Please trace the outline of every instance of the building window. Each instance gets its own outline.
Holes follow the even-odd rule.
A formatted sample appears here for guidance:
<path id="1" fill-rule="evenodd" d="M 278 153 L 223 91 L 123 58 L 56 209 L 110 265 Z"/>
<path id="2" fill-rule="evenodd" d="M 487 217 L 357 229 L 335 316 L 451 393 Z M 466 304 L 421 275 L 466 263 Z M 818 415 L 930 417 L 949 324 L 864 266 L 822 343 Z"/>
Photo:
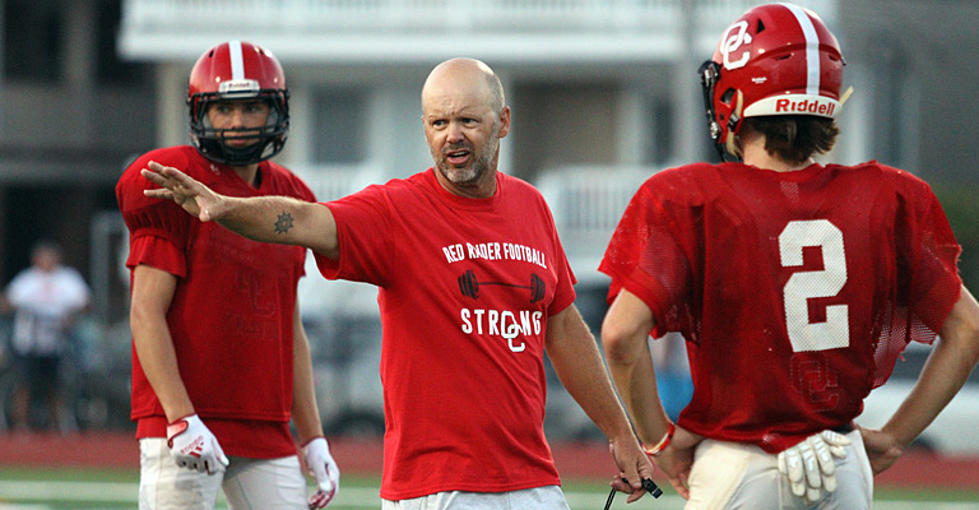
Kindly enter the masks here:
<path id="1" fill-rule="evenodd" d="M 878 47 L 875 52 L 881 60 L 881 65 L 876 67 L 873 74 L 874 124 L 878 136 L 873 137 L 874 153 L 881 162 L 892 165 L 903 166 L 910 164 L 909 155 L 910 139 L 909 134 L 918 119 L 910 100 L 908 77 L 913 74 L 906 71 L 912 67 L 912 63 L 902 43 L 894 37 L 878 37 Z"/>
<path id="2" fill-rule="evenodd" d="M 366 125 L 367 121 L 367 95 L 362 89 L 348 88 L 329 88 L 321 89 L 314 93 L 314 144 L 312 157 L 316 163 L 329 164 L 353 164 L 362 162 L 365 158 Z"/>
<path id="3" fill-rule="evenodd" d="M 99 83 L 110 84 L 128 84 L 137 83 L 146 76 L 147 65 L 124 61 L 120 59 L 117 49 L 117 44 L 121 13 L 121 2 L 117 0 L 99 0 L 96 16 L 97 29 L 95 34 L 96 74 Z"/>
<path id="4" fill-rule="evenodd" d="M 62 38 L 64 21 L 60 15 L 59 2 L 38 2 L 34 0 L 7 0 L 3 5 L 3 67 L 5 79 L 41 82 L 53 82 L 59 80 L 63 50 Z"/>
<path id="5" fill-rule="evenodd" d="M 664 165 L 674 157 L 675 138 L 674 109 L 670 99 L 662 96 L 656 96 L 650 98 L 646 106 L 647 114 L 650 124 L 649 134 L 644 148 L 645 152 L 643 159 L 644 164 L 658 167 Z"/>

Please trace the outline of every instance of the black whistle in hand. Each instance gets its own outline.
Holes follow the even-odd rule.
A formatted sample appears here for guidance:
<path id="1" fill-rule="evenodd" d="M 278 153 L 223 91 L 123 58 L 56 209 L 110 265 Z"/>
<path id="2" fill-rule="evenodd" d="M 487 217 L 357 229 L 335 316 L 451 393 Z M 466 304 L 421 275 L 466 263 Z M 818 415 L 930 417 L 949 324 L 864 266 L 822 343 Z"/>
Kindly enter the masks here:
<path id="1" fill-rule="evenodd" d="M 653 498 L 658 498 L 662 495 L 662 491 L 653 480 L 644 477 L 641 481 L 642 488 L 652 495 Z M 613 487 L 610 492 L 605 505 L 604 510 L 609 510 L 617 490 Z M 628 484 L 628 480 L 625 478 L 621 479 Z"/>
<path id="2" fill-rule="evenodd" d="M 643 478 L 641 481 L 642 487 L 655 498 L 657 498 L 661 496 L 663 492 L 654 481 L 648 478 Z"/>

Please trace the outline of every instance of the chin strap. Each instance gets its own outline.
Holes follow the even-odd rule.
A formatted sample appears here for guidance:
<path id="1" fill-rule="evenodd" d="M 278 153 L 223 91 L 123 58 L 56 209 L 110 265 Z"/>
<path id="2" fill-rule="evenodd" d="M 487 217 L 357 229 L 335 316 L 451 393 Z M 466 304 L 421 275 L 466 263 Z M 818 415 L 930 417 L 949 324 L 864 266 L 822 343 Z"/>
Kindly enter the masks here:
<path id="1" fill-rule="evenodd" d="M 725 142 L 725 148 L 729 154 L 737 158 L 737 154 L 735 144 L 735 132 L 737 125 L 741 122 L 741 118 L 743 109 L 743 95 L 741 90 L 736 90 L 737 97 L 736 101 L 736 105 L 728 120 L 728 130 Z"/>
<path id="2" fill-rule="evenodd" d="M 839 100 L 840 107 L 842 107 L 845 102 L 847 101 L 854 91 L 854 87 L 853 86 L 849 86 L 847 90 L 842 94 Z"/>

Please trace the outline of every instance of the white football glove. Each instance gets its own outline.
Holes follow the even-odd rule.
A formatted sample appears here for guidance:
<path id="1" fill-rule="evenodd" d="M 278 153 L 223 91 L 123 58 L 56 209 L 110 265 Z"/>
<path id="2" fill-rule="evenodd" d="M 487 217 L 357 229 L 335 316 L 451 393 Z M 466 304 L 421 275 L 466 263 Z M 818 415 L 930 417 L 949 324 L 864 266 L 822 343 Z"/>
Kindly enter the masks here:
<path id="1" fill-rule="evenodd" d="M 178 466 L 210 474 L 223 470 L 228 466 L 229 462 L 216 438 L 195 413 L 170 423 L 167 427 L 167 443 L 172 457 Z"/>
<path id="2" fill-rule="evenodd" d="M 834 458 L 843 459 L 847 456 L 845 447 L 852 442 L 844 435 L 828 429 L 807 438 L 798 444 L 779 453 L 778 458 L 779 471 L 788 477 L 793 494 L 800 497 L 805 496 L 810 503 L 820 500 L 822 489 L 833 493 L 837 487 L 835 475 L 836 466 Z"/>
<path id="3" fill-rule="evenodd" d="M 309 471 L 316 481 L 319 489 L 309 498 L 309 508 L 323 508 L 331 501 L 338 491 L 340 475 L 339 467 L 331 455 L 326 438 L 316 437 L 301 447 Z"/>

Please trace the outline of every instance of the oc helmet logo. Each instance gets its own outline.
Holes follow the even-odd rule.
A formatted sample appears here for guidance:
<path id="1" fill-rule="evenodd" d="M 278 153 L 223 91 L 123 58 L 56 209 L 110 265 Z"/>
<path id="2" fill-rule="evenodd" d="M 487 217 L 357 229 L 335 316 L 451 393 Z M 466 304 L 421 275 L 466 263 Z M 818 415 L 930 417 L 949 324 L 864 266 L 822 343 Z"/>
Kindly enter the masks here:
<path id="1" fill-rule="evenodd" d="M 740 20 L 729 27 L 725 32 L 721 39 L 719 50 L 723 58 L 723 64 L 726 69 L 730 70 L 742 67 L 746 64 L 750 56 L 750 50 L 744 50 L 736 61 L 731 61 L 731 56 L 744 44 L 751 44 L 752 38 L 748 31 L 748 23 L 744 20 Z"/>

